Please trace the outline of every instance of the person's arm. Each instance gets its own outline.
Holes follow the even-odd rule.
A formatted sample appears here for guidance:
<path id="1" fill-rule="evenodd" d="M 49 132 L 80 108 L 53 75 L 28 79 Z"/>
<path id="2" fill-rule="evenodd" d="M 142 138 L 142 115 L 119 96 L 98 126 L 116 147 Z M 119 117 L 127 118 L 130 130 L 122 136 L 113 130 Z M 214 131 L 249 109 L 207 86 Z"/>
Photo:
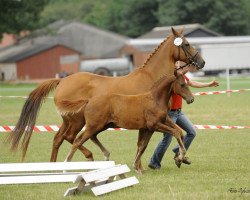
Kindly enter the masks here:
<path id="1" fill-rule="evenodd" d="M 219 86 L 219 83 L 214 80 L 210 82 L 206 83 L 199 82 L 190 80 L 185 75 L 186 72 L 187 74 L 188 69 L 186 66 L 185 69 L 181 69 L 177 71 L 177 73 L 182 74 L 183 74 L 186 80 L 188 85 L 195 88 L 213 87 L 215 87 Z M 177 68 L 185 64 L 185 63 L 181 61 L 177 61 L 175 64 L 176 68 Z"/>
<path id="2" fill-rule="evenodd" d="M 187 84 L 192 87 L 197 88 L 211 87 L 215 87 L 219 86 L 219 83 L 214 80 L 210 82 L 206 83 L 199 82 L 190 80 L 186 82 L 188 83 Z"/>

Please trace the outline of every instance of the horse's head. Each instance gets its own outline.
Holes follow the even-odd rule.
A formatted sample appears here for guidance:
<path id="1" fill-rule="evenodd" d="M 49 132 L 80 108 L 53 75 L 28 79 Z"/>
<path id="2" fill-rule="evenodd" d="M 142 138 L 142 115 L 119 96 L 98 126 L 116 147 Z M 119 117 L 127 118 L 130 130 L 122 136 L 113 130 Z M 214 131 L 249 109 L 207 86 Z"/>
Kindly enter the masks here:
<path id="1" fill-rule="evenodd" d="M 199 70 L 203 68 L 205 64 L 205 62 L 199 53 L 194 47 L 189 44 L 187 40 L 182 34 L 182 33 L 184 29 L 181 29 L 178 33 L 173 27 L 172 30 L 173 35 L 169 37 L 171 37 L 173 52 L 173 57 L 175 61 L 179 61 L 178 60 L 185 62 L 188 67 L 189 65 L 189 71 L 195 71 Z"/>
<path id="2" fill-rule="evenodd" d="M 194 99 L 194 97 L 192 93 L 189 88 L 189 87 L 186 82 L 186 80 L 182 74 L 178 73 L 175 71 L 176 78 L 174 82 L 173 83 L 172 88 L 173 86 L 173 92 L 181 96 L 182 96 L 182 97 L 187 103 L 188 104 L 193 103 Z"/>

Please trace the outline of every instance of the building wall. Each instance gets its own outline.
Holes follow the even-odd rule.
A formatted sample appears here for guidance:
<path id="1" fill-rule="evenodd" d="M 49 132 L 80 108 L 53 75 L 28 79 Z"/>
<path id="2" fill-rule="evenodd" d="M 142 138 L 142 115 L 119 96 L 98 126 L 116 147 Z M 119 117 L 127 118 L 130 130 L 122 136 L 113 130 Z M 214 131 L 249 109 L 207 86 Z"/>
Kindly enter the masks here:
<path id="1" fill-rule="evenodd" d="M 16 78 L 16 64 L 14 63 L 8 63 L 4 64 L 0 64 L 0 73 L 4 73 L 4 79 L 7 80 L 15 80 Z"/>
<path id="2" fill-rule="evenodd" d="M 66 72 L 68 75 L 79 72 L 80 61 L 77 61 L 73 63 L 61 64 L 60 69 L 61 72 Z"/>
<path id="3" fill-rule="evenodd" d="M 57 73 L 60 73 L 60 56 L 75 54 L 79 52 L 77 52 L 71 49 L 59 45 L 40 53 L 27 58 L 23 60 L 17 62 L 17 78 L 22 79 L 38 79 L 51 78 L 55 77 Z"/>
<path id="4" fill-rule="evenodd" d="M 142 66 L 147 59 L 151 53 L 152 52 L 142 52 L 137 49 L 134 47 L 130 45 L 125 45 L 120 51 L 119 53 L 121 57 L 124 56 L 131 56 L 131 61 L 133 62 L 133 66 L 136 68 Z"/>
<path id="5" fill-rule="evenodd" d="M 216 44 L 200 45 L 201 52 L 203 57 L 206 62 L 206 64 L 203 70 L 204 71 L 222 70 L 229 69 L 250 69 L 250 58 L 249 54 L 250 50 L 250 41 L 249 43 L 245 43 L 223 44 Z"/>
<path id="6" fill-rule="evenodd" d="M 14 44 L 16 41 L 16 36 L 14 34 L 10 34 L 4 33 L 2 36 L 2 38 L 0 42 L 0 48 L 3 47 L 4 47 Z"/>
<path id="7" fill-rule="evenodd" d="M 73 54 L 75 55 L 71 55 L 61 56 L 60 59 L 60 72 L 66 72 L 68 75 L 71 74 L 78 72 L 79 72 L 80 60 L 80 56 L 77 54 Z"/>
<path id="8" fill-rule="evenodd" d="M 140 67 L 142 66 L 147 59 L 151 53 L 141 52 L 136 52 L 138 53 L 134 53 L 133 56 L 133 62 L 135 63 L 133 63 L 135 68 Z"/>
<path id="9" fill-rule="evenodd" d="M 185 33 L 185 37 L 190 37 L 188 38 L 193 37 L 214 37 L 219 36 L 214 34 L 213 34 L 209 32 L 205 31 L 201 29 L 198 29 L 190 33 L 186 34 Z"/>

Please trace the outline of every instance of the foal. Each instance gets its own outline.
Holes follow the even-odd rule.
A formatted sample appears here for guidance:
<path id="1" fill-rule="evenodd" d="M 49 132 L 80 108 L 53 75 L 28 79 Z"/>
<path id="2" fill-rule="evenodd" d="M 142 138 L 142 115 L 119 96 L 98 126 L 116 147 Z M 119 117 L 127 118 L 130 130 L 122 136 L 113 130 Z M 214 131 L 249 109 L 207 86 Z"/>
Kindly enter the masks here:
<path id="1" fill-rule="evenodd" d="M 149 141 L 154 131 L 165 132 L 171 133 L 178 141 L 180 147 L 180 151 L 179 159 L 182 160 L 186 152 L 182 139 L 183 137 L 182 132 L 172 121 L 167 114 L 168 109 L 167 105 L 173 92 L 182 96 L 188 104 L 194 102 L 194 97 L 188 87 L 183 76 L 181 75 L 173 75 L 169 77 L 165 76 L 157 81 L 153 86 L 149 92 L 138 95 L 129 95 L 113 94 L 96 96 L 89 100 L 78 100 L 82 102 L 81 109 L 84 109 L 84 116 L 86 120 L 85 131 L 75 139 L 72 147 L 65 161 L 70 161 L 72 158 L 76 150 L 86 141 L 93 136 L 108 128 L 111 124 L 116 126 L 128 129 L 134 129 L 147 130 L 145 135 L 143 137 L 139 138 L 137 154 L 134 163 L 134 168 L 140 173 L 143 169 L 141 165 L 141 157 L 146 148 Z M 64 104 L 71 105 L 68 101 Z M 72 102 L 72 106 L 74 107 L 74 102 Z"/>

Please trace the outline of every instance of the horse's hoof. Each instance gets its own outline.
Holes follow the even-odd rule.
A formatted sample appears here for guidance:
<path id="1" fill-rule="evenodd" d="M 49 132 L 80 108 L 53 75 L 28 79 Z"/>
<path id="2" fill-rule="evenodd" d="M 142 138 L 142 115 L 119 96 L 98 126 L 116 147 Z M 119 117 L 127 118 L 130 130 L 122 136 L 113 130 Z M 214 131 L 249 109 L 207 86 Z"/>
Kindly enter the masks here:
<path id="1" fill-rule="evenodd" d="M 136 173 L 142 175 L 142 173 L 141 169 L 135 169 Z"/>
<path id="2" fill-rule="evenodd" d="M 185 164 L 190 165 L 191 163 L 191 162 L 188 157 L 184 157 L 182 162 Z"/>
<path id="3" fill-rule="evenodd" d="M 182 163 L 182 161 L 176 160 L 175 159 L 175 163 L 178 168 L 180 168 Z"/>
<path id="4" fill-rule="evenodd" d="M 66 158 L 64 161 L 65 162 L 71 162 L 71 159 Z"/>
<path id="5" fill-rule="evenodd" d="M 133 165 L 133 167 L 136 172 L 136 173 L 141 174 L 142 174 L 142 172 L 140 168 L 136 166 L 135 162 Z"/>
<path id="6" fill-rule="evenodd" d="M 109 157 L 106 157 L 105 155 L 104 159 L 105 161 L 109 161 Z"/>
<path id="7" fill-rule="evenodd" d="M 143 167 L 137 167 L 139 168 L 135 167 L 134 168 L 136 172 L 137 173 L 142 175 L 145 170 Z"/>
<path id="8" fill-rule="evenodd" d="M 176 154 L 174 158 L 176 166 L 179 168 L 181 167 L 182 161 L 182 157 L 180 155 Z"/>

